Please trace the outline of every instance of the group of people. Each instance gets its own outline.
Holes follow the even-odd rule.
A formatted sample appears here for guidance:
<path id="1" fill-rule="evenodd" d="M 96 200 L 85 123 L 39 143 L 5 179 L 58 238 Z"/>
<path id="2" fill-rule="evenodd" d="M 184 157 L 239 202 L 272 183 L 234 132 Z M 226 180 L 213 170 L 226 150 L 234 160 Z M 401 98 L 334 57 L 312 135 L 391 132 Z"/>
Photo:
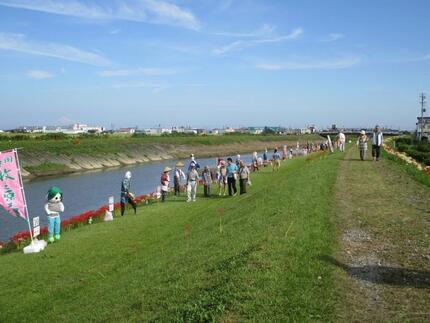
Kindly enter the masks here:
<path id="1" fill-rule="evenodd" d="M 205 197 L 211 197 L 213 183 L 217 184 L 219 196 L 236 196 L 238 193 L 237 183 L 239 186 L 239 194 L 243 194 L 247 193 L 247 187 L 251 185 L 251 173 L 259 170 L 261 166 L 272 165 L 274 171 L 278 171 L 280 167 L 282 159 L 292 158 L 292 149 L 290 152 L 285 145 L 283 158 L 276 147 L 270 160 L 267 148 L 261 159 L 256 151 L 252 155 L 251 167 L 248 167 L 238 154 L 234 162 L 232 157 L 225 158 L 217 158 L 216 166 L 213 170 L 208 166 L 204 166 L 200 175 L 199 171 L 201 167 L 192 153 L 190 157 L 190 162 L 186 171 L 182 169 L 186 166 L 181 161 L 177 162 L 174 169 L 167 167 L 164 168 L 160 178 L 160 184 L 157 189 L 156 193 L 163 203 L 164 203 L 170 190 L 171 174 L 173 170 L 173 191 L 175 198 L 179 196 L 184 185 L 180 185 L 185 182 L 187 197 L 187 202 L 195 202 L 199 182 L 203 187 L 203 192 Z M 125 214 L 126 203 L 130 204 L 136 214 L 136 204 L 134 196 L 131 192 L 131 172 L 127 170 L 121 184 L 121 216 Z"/>
<path id="2" fill-rule="evenodd" d="M 381 148 L 384 142 L 383 134 L 381 129 L 377 124 L 372 133 L 372 139 L 371 137 L 372 145 L 372 155 L 373 161 L 379 161 Z M 367 135 L 365 130 L 362 129 L 357 141 L 357 145 L 359 149 L 360 158 L 363 162 L 366 158 L 366 151 L 367 153 L 369 139 Z"/>
<path id="3" fill-rule="evenodd" d="M 384 138 L 381 127 L 378 125 L 376 125 L 371 135 L 372 149 L 372 157 L 374 161 L 379 161 L 381 148 L 384 142 Z M 368 147 L 369 138 L 365 130 L 363 129 L 358 137 L 357 142 L 357 148 L 358 146 L 360 160 L 364 161 L 366 158 L 366 154 Z M 342 130 L 341 130 L 336 138 L 336 145 L 341 152 L 345 151 L 346 137 Z"/>

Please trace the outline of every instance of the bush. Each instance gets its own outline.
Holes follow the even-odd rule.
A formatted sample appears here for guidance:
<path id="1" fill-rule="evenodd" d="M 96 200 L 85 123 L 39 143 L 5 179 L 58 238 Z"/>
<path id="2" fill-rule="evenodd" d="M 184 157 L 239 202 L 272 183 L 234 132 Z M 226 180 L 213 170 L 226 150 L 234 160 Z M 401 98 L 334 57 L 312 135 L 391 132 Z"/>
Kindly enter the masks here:
<path id="1" fill-rule="evenodd" d="M 430 165 L 430 142 L 418 142 L 411 137 L 400 137 L 395 140 L 396 144 L 396 148 L 401 152 L 403 152 L 415 159 L 417 161 L 426 165 Z"/>

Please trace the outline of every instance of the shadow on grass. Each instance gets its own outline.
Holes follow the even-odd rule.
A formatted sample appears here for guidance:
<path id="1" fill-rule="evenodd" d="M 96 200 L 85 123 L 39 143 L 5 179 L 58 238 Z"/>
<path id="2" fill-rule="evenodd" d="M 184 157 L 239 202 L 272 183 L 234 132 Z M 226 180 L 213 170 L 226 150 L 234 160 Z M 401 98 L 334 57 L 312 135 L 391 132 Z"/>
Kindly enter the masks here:
<path id="1" fill-rule="evenodd" d="M 352 277 L 362 280 L 377 284 L 384 284 L 402 287 L 412 287 L 422 289 L 430 289 L 430 272 L 409 269 L 396 267 L 390 267 L 373 265 L 355 266 L 350 266 L 341 262 L 330 256 L 325 255 L 318 257 L 318 259 L 338 267 L 342 269 Z"/>

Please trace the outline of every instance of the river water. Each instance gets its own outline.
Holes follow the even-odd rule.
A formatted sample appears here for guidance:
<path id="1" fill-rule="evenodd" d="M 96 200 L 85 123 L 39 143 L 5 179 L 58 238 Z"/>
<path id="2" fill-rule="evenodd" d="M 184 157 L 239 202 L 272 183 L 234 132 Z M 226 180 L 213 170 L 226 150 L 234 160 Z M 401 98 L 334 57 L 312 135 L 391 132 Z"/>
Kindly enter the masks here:
<path id="1" fill-rule="evenodd" d="M 61 188 L 63 192 L 63 202 L 65 206 L 65 211 L 62 215 L 62 219 L 66 219 L 79 214 L 85 211 L 96 209 L 108 203 L 109 196 L 115 196 L 115 202 L 119 202 L 120 188 L 124 173 L 128 170 L 132 172 L 132 183 L 131 191 L 138 195 L 154 192 L 159 183 L 161 173 L 165 166 L 170 166 L 173 170 L 176 160 L 163 160 L 163 161 L 134 165 L 134 166 L 63 176 L 43 178 L 24 183 L 30 217 L 30 219 L 39 215 L 42 228 L 48 224 L 44 210 L 45 199 L 48 189 L 53 186 L 57 186 Z M 7 241 L 11 236 L 20 231 L 28 229 L 27 221 L 20 218 L 16 218 L 7 213 L 0 206 L 0 241 Z M 215 158 L 197 159 L 201 167 L 208 165 L 214 167 L 217 159 Z M 242 155 L 241 158 L 248 164 L 251 160 L 251 155 Z M 181 160 L 185 165 L 184 170 L 189 164 L 189 160 Z M 234 156 L 231 157 L 235 160 Z"/>

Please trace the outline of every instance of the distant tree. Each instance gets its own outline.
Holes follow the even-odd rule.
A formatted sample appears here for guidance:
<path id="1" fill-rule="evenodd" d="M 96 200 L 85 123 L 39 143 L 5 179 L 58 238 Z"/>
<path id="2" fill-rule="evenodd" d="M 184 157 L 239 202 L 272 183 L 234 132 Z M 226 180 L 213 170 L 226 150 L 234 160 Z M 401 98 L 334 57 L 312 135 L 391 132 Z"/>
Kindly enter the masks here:
<path id="1" fill-rule="evenodd" d="M 273 135 L 277 133 L 272 129 L 272 128 L 265 126 L 263 131 L 262 134 L 265 135 Z"/>

